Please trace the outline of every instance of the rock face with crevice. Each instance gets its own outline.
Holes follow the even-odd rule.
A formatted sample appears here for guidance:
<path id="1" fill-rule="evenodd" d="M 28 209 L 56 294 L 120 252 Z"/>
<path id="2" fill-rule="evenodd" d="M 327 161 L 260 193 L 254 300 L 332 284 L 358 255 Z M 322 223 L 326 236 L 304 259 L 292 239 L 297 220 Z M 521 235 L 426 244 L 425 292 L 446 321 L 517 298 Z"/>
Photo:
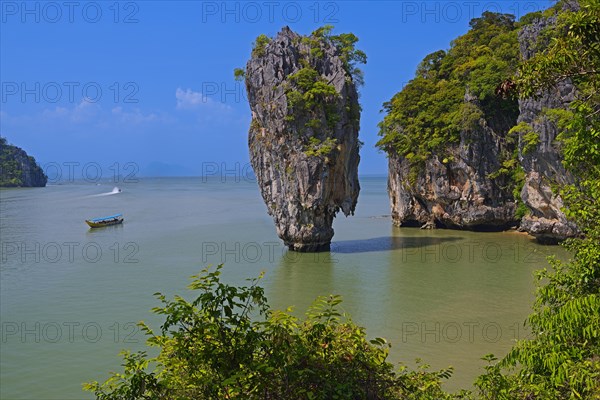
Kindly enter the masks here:
<path id="1" fill-rule="evenodd" d="M 563 204 L 559 195 L 552 190 L 552 186 L 556 184 L 562 185 L 573 183 L 574 177 L 564 169 L 556 139 L 558 132 L 556 125 L 543 113 L 547 109 L 566 109 L 570 103 L 574 100 L 576 92 L 574 85 L 569 81 L 562 81 L 552 88 L 544 91 L 535 98 L 523 99 L 519 100 L 519 109 L 520 113 L 518 121 L 527 123 L 538 136 L 540 140 L 533 150 L 526 153 L 521 152 L 520 162 L 525 172 L 525 182 L 520 196 L 530 211 L 521 222 L 521 229 L 534 236 L 539 242 L 553 244 L 570 237 L 576 236 L 578 232 L 576 225 L 566 219 L 565 215 L 561 210 Z M 538 37 L 544 28 L 555 22 L 555 17 L 537 19 L 531 24 L 524 27 L 519 34 L 519 40 L 521 55 L 526 60 L 534 56 Z M 576 7 L 575 2 L 564 6 Z"/>
<path id="2" fill-rule="evenodd" d="M 360 188 L 358 180 L 359 142 L 358 138 L 360 111 L 356 86 L 335 46 L 328 40 L 317 40 L 313 37 L 304 38 L 285 27 L 273 39 L 257 44 L 245 69 L 245 80 L 252 116 L 248 139 L 251 163 L 269 214 L 273 217 L 278 235 L 291 250 L 309 252 L 329 250 L 334 231 L 332 227 L 333 219 L 340 210 L 347 216 L 354 213 Z M 306 89 L 316 83 L 325 90 L 323 94 L 317 93 L 314 97 Z"/>
<path id="3" fill-rule="evenodd" d="M 490 175 L 499 169 L 501 164 L 500 155 L 508 151 L 505 136 L 510 126 L 510 121 L 493 130 L 482 117 L 472 130 L 463 130 L 460 134 L 460 143 L 450 144 L 445 148 L 447 156 L 443 158 L 433 154 L 416 173 L 412 172 L 410 161 L 392 152 L 388 152 L 389 160 L 388 193 L 390 197 L 393 223 L 398 226 L 414 226 L 426 228 L 446 228 L 485 231 L 497 231 L 506 229 L 517 224 L 515 213 L 516 206 L 506 177 L 501 176 L 491 179 Z M 477 99 L 467 91 L 464 101 L 477 104 Z"/>

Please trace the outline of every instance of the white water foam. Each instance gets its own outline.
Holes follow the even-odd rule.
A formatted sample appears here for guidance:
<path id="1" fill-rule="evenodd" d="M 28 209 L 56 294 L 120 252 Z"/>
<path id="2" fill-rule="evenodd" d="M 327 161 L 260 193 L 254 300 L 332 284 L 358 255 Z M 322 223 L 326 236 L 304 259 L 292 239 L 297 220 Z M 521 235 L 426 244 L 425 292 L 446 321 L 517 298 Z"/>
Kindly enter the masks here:
<path id="1" fill-rule="evenodd" d="M 90 197 L 96 197 L 113 195 L 121 193 L 123 191 L 118 187 L 114 187 L 112 191 L 104 193 L 93 195 L 87 196 Z"/>

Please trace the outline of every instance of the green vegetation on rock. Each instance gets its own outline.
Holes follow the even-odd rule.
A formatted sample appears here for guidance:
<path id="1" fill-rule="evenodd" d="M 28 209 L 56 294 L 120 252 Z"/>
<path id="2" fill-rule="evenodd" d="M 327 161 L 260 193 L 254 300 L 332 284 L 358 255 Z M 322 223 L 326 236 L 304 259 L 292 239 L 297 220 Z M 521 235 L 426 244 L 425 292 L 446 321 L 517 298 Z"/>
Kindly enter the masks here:
<path id="1" fill-rule="evenodd" d="M 364 83 L 364 78 L 362 70 L 356 64 L 366 64 L 367 60 L 366 54 L 362 51 L 355 48 L 355 44 L 360 40 L 353 33 L 344 33 L 337 35 L 332 35 L 333 25 L 326 25 L 314 31 L 309 38 L 303 39 L 311 44 L 311 56 L 318 58 L 323 56 L 322 45 L 325 42 L 330 42 L 335 46 L 339 53 L 345 69 L 352 77 L 355 83 L 359 86 Z"/>
<path id="2" fill-rule="evenodd" d="M 0 137 L 0 187 L 46 186 L 47 178 L 43 171 L 38 165 L 34 157 L 27 155 L 21 148 L 8 144 L 6 138 Z"/>
<path id="3" fill-rule="evenodd" d="M 328 138 L 324 141 L 320 141 L 320 140 L 314 137 L 309 137 L 309 143 L 306 147 L 304 152 L 307 156 L 320 157 L 324 157 L 329 156 L 333 152 L 337 145 L 337 140 L 334 138 Z"/>
<path id="4" fill-rule="evenodd" d="M 260 34 L 256 39 L 253 45 L 252 54 L 254 56 L 255 56 L 259 57 L 264 56 L 266 46 L 271 40 L 267 35 L 263 34 Z"/>
<path id="5" fill-rule="evenodd" d="M 337 35 L 332 35 L 333 26 L 327 25 L 315 30 L 310 36 L 302 38 L 302 42 L 310 46 L 310 54 L 305 54 L 301 62 L 304 67 L 295 73 L 289 76 L 290 83 L 285 90 L 288 106 L 288 115 L 284 118 L 288 121 L 295 121 L 299 116 L 308 117 L 307 127 L 315 130 L 323 126 L 318 116 L 321 109 L 325 112 L 326 128 L 333 129 L 339 120 L 339 116 L 335 112 L 335 102 L 339 97 L 335 87 L 328 82 L 310 65 L 325 56 L 324 50 L 326 46 L 333 46 L 337 51 L 346 71 L 350 75 L 353 82 L 359 86 L 363 84 L 363 72 L 356 64 L 365 64 L 367 60 L 366 54 L 354 46 L 359 40 L 353 33 L 345 33 Z M 271 39 L 262 33 L 256 39 L 253 45 L 252 56 L 257 57 L 264 57 L 266 47 Z M 235 80 L 243 80 L 245 76 L 245 69 L 235 67 L 234 74 Z M 348 110 L 354 121 L 358 122 L 360 115 L 360 107 Z"/>
<path id="6" fill-rule="evenodd" d="M 245 77 L 245 70 L 241 68 L 235 68 L 234 71 L 234 77 L 236 81 L 242 81 Z"/>
<path id="7" fill-rule="evenodd" d="M 322 125 L 319 116 L 322 110 L 325 116 L 327 127 L 332 129 L 339 120 L 339 116 L 335 112 L 336 108 L 335 101 L 339 96 L 335 88 L 329 84 L 320 76 L 316 70 L 310 67 L 306 67 L 301 69 L 288 77 L 291 84 L 286 90 L 286 94 L 288 102 L 288 114 L 285 119 L 292 121 L 299 117 L 304 117 L 309 119 L 307 126 L 313 129 L 317 129 Z"/>
<path id="8" fill-rule="evenodd" d="M 540 139 L 538 133 L 534 131 L 530 124 L 525 122 L 521 122 L 514 126 L 509 132 L 510 135 L 515 135 L 521 138 L 522 142 L 522 154 L 527 154 L 534 150 L 540 142 Z"/>
<path id="9" fill-rule="evenodd" d="M 515 121 L 518 114 L 518 104 L 516 99 L 499 97 L 494 93 L 499 84 L 516 71 L 519 58 L 519 49 L 517 41 L 517 31 L 513 15 L 485 12 L 482 17 L 473 19 L 470 23 L 471 28 L 469 32 L 453 41 L 448 51 L 437 51 L 425 57 L 418 67 L 415 78 L 383 106 L 387 114 L 379 125 L 381 140 L 377 143 L 378 147 L 388 152 L 394 152 L 416 164 L 428 159 L 434 154 L 445 156 L 444 150 L 448 145 L 457 143 L 460 139 L 460 132 L 476 130 L 484 119 L 492 127 L 504 121 Z"/>

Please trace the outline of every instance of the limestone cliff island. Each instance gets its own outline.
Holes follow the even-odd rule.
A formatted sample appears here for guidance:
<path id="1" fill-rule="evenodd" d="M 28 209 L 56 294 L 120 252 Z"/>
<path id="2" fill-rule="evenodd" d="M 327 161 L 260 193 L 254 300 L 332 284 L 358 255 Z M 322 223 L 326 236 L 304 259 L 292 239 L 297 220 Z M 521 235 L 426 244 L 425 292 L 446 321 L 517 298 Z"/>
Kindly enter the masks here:
<path id="1" fill-rule="evenodd" d="M 544 31 L 556 21 L 556 9 L 526 15 L 518 23 L 512 15 L 487 12 L 471 21 L 469 32 L 453 41 L 449 51 L 441 50 L 426 56 L 417 69 L 415 77 L 384 106 L 386 114 L 380 125 L 380 139 L 378 146 L 387 153 L 389 161 L 388 184 L 393 223 L 398 226 L 418 226 L 426 228 L 446 228 L 482 231 L 497 231 L 515 227 L 527 232 L 543 243 L 554 243 L 578 234 L 577 228 L 563 215 L 561 198 L 553 187 L 557 184 L 573 183 L 573 178 L 564 168 L 559 149 L 557 117 L 575 99 L 575 87 L 568 79 L 532 98 L 521 99 L 509 78 L 515 75 L 521 62 L 530 58 L 550 40 Z M 570 7 L 569 2 L 556 7 Z"/>
<path id="2" fill-rule="evenodd" d="M 47 177 L 42 169 L 37 163 L 34 157 L 30 156 L 21 148 L 8 144 L 6 138 L 0 137 L 0 187 L 45 187 L 47 182 Z"/>

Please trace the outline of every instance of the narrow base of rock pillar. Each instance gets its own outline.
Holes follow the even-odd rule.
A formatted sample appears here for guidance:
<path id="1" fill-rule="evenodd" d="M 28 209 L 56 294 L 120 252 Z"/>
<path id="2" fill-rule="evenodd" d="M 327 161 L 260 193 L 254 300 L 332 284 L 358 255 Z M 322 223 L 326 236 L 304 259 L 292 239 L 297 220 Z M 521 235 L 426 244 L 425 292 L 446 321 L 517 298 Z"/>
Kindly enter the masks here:
<path id="1" fill-rule="evenodd" d="M 290 251 L 303 252 L 330 252 L 330 242 L 326 243 L 286 243 Z"/>

